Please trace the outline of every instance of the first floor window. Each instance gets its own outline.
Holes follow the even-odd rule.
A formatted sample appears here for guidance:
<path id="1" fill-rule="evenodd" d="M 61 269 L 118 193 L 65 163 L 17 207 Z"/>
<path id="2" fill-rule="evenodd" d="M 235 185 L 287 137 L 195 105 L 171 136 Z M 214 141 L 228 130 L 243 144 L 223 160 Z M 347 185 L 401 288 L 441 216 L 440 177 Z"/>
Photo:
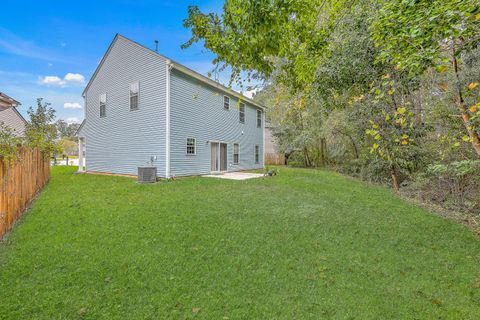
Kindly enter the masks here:
<path id="1" fill-rule="evenodd" d="M 258 164 L 259 164 L 259 146 L 257 145 L 255 145 L 255 163 Z"/>
<path id="2" fill-rule="evenodd" d="M 257 128 L 261 128 L 262 126 L 262 111 L 257 109 Z"/>
<path id="3" fill-rule="evenodd" d="M 106 93 L 102 93 L 104 94 L 100 94 L 99 101 L 100 99 L 100 117 L 106 117 L 106 102 L 107 96 L 106 98 Z"/>
<path id="4" fill-rule="evenodd" d="M 239 144 L 234 144 L 234 148 L 233 161 L 234 164 L 239 164 Z"/>
<path id="5" fill-rule="evenodd" d="M 240 103 L 239 106 L 239 122 L 241 123 L 245 123 L 245 105 L 244 103 Z"/>
<path id="6" fill-rule="evenodd" d="M 135 82 L 130 85 L 130 95 L 129 93 L 130 101 L 130 110 L 137 110 L 139 107 L 139 82 Z"/>
<path id="7" fill-rule="evenodd" d="M 224 96 L 224 109 L 229 110 L 230 108 L 230 98 L 228 96 Z"/>
<path id="8" fill-rule="evenodd" d="M 196 153 L 196 142 L 195 138 L 187 138 L 186 145 L 186 151 L 187 155 L 195 155 Z"/>

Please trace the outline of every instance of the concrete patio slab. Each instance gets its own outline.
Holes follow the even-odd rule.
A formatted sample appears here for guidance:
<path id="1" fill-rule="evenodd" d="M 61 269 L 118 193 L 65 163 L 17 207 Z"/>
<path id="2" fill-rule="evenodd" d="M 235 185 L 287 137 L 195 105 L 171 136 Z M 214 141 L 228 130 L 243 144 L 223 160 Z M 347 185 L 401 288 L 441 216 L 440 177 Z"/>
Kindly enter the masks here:
<path id="1" fill-rule="evenodd" d="M 238 172 L 225 172 L 227 173 L 215 174 L 203 175 L 203 177 L 216 178 L 224 179 L 237 180 L 245 180 L 255 178 L 263 177 L 263 174 L 256 173 Z"/>

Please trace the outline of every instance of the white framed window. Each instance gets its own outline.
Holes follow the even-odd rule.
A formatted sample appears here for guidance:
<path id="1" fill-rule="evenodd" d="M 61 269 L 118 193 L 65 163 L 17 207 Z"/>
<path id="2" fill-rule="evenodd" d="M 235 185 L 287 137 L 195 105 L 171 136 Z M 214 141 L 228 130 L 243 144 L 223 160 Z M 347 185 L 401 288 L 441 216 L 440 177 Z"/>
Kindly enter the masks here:
<path id="1" fill-rule="evenodd" d="M 100 94 L 99 98 L 100 110 L 100 117 L 106 117 L 106 109 L 107 97 L 106 93 L 102 93 L 104 94 Z"/>
<path id="2" fill-rule="evenodd" d="M 230 108 L 230 98 L 227 96 L 223 96 L 223 105 L 225 110 L 229 110 Z"/>
<path id="3" fill-rule="evenodd" d="M 259 146 L 257 145 L 255 145 L 255 164 L 259 164 L 259 152 L 260 154 Z"/>
<path id="4" fill-rule="evenodd" d="M 239 164 L 239 144 L 237 143 L 234 144 L 233 160 L 233 164 Z"/>
<path id="5" fill-rule="evenodd" d="M 262 111 L 258 109 L 256 110 L 257 120 L 257 128 L 261 128 L 262 126 Z"/>
<path id="6" fill-rule="evenodd" d="M 241 123 L 245 123 L 245 105 L 244 103 L 240 103 L 239 106 L 239 122 Z"/>
<path id="7" fill-rule="evenodd" d="M 196 153 L 196 139 L 194 138 L 188 137 L 186 140 L 186 154 L 189 155 L 195 155 Z"/>
<path id="8" fill-rule="evenodd" d="M 130 110 L 138 110 L 139 108 L 139 83 L 137 80 L 137 82 L 130 84 L 129 96 L 129 100 Z"/>

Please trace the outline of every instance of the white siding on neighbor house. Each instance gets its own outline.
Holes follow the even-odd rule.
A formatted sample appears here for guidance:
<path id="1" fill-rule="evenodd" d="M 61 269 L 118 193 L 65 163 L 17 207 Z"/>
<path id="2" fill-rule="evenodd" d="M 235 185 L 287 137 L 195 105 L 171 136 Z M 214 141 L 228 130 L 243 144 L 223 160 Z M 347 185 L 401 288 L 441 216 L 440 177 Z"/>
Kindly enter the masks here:
<path id="1" fill-rule="evenodd" d="M 157 156 L 155 164 L 159 176 L 165 176 L 165 155 L 166 137 L 165 130 L 166 108 L 166 61 L 154 53 L 118 35 L 99 70 L 85 92 L 85 123 L 79 136 L 85 137 L 86 149 L 86 170 L 93 172 L 104 172 L 137 175 L 137 166 L 145 166 L 152 156 Z M 130 84 L 139 81 L 139 109 L 131 112 L 129 102 Z M 106 116 L 101 118 L 99 107 L 99 98 L 105 92 L 107 97 L 106 108 Z"/>
<path id="2" fill-rule="evenodd" d="M 0 123 L 3 123 L 2 122 L 8 127 L 12 128 L 14 130 L 14 134 L 18 136 L 22 136 L 24 134 L 25 130 L 25 122 L 23 118 L 17 113 L 19 112 L 15 110 L 15 107 L 10 107 L 2 111 L 0 111 Z"/>
<path id="3" fill-rule="evenodd" d="M 266 127 L 265 130 L 265 153 L 268 154 L 277 154 L 276 145 L 275 137 L 274 137 L 270 128 Z"/>
<path id="4" fill-rule="evenodd" d="M 230 110 L 225 110 L 224 105 L 224 93 L 206 84 L 176 70 L 172 68 L 170 77 L 171 85 L 170 111 L 171 123 L 171 174 L 178 176 L 205 174 L 210 173 L 211 166 L 210 141 L 227 143 L 228 153 L 227 165 L 228 171 L 234 171 L 259 168 L 263 167 L 263 122 L 261 128 L 257 128 L 256 113 L 257 108 L 246 103 L 245 124 L 239 123 L 239 114 L 238 99 L 230 95 Z M 196 155 L 186 155 L 186 140 L 188 136 L 196 139 Z M 234 143 L 240 144 L 239 165 L 233 164 L 233 148 Z M 255 165 L 255 145 L 259 145 L 259 163 Z"/>

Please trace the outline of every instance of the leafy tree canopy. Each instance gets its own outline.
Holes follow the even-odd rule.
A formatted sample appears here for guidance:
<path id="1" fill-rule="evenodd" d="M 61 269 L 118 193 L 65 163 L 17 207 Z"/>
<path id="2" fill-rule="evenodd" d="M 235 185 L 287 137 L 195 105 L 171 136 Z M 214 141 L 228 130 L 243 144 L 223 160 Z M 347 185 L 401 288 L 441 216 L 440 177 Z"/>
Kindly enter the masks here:
<path id="1" fill-rule="evenodd" d="M 416 75 L 422 74 L 426 68 L 433 66 L 439 67 L 449 62 L 448 57 L 445 61 L 445 48 L 451 49 L 456 56 L 462 51 L 477 45 L 480 38 L 480 4 L 478 0 L 402 0 L 400 1 L 383 1 L 381 8 L 372 20 L 371 32 L 374 40 L 381 49 L 379 59 L 393 63 L 400 69 L 404 69 Z"/>
<path id="2" fill-rule="evenodd" d="M 54 123 L 55 115 L 55 110 L 51 108 L 49 103 L 44 103 L 40 97 L 37 101 L 37 107 L 35 110 L 31 107 L 29 108 L 28 113 L 30 120 L 26 127 L 25 134 L 25 138 L 27 146 L 38 148 L 47 153 L 50 154 L 58 151 L 58 147 L 55 142 L 57 135 L 57 130 Z"/>
<path id="3" fill-rule="evenodd" d="M 77 131 L 81 124 L 75 123 L 68 124 L 65 120 L 57 120 L 57 122 L 55 123 L 58 133 L 61 138 L 75 139 L 75 135 Z"/>
<path id="4" fill-rule="evenodd" d="M 226 0 L 222 15 L 215 13 L 202 13 L 197 6 L 189 6 L 189 14 L 184 23 L 185 27 L 190 28 L 192 32 L 192 38 L 182 46 L 189 47 L 192 43 L 203 40 L 206 48 L 214 52 L 217 56 L 214 62 L 222 70 L 229 65 L 232 69 L 231 81 L 241 82 L 240 71 L 247 71 L 249 77 L 258 78 L 271 76 L 275 74 L 293 89 L 307 89 L 311 86 L 316 69 L 324 48 L 328 45 L 328 39 L 337 21 L 353 2 L 344 0 Z"/>

